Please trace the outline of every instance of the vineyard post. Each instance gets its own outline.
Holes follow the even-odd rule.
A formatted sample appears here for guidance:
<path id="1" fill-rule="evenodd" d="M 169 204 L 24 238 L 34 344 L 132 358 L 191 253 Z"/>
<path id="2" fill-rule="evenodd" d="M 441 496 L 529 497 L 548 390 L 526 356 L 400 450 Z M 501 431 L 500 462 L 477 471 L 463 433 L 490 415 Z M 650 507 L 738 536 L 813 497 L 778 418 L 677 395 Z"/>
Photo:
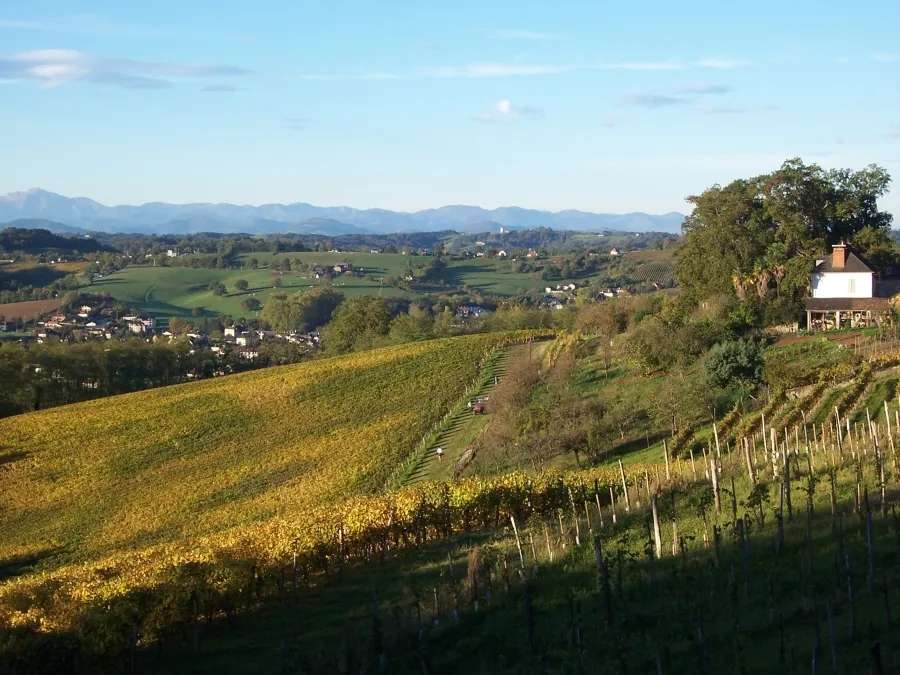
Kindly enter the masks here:
<path id="1" fill-rule="evenodd" d="M 750 445 L 748 440 L 744 437 L 745 450 L 745 454 L 747 465 L 748 475 L 750 480 L 751 486 L 756 486 L 756 481 L 753 470 L 753 465 L 751 457 Z"/>
<path id="2" fill-rule="evenodd" d="M 716 469 L 716 465 L 715 458 L 710 458 L 710 471 L 714 496 L 715 506 L 717 513 L 721 513 L 720 493 L 718 477 L 718 473 Z"/>
<path id="3" fill-rule="evenodd" d="M 656 555 L 657 559 L 662 557 L 661 535 L 660 529 L 658 505 L 656 495 L 651 496 L 651 504 L 655 543 Z"/>
<path id="4" fill-rule="evenodd" d="M 667 484 L 671 480 L 670 476 L 669 457 L 666 440 L 663 438 L 664 458 L 665 462 L 666 478 Z"/>
<path id="5" fill-rule="evenodd" d="M 613 525 L 617 524 L 617 519 L 615 499 L 615 495 L 614 490 L 611 485 L 609 488 L 611 503 L 611 517 Z"/>
<path id="6" fill-rule="evenodd" d="M 514 516 L 511 513 L 510 518 L 513 529 L 515 536 L 518 552 L 520 560 L 520 569 L 524 577 L 525 571 L 525 566 L 524 557 L 522 549 L 521 544 L 519 533 L 517 528 Z"/>
<path id="7" fill-rule="evenodd" d="M 716 453 L 717 458 L 721 458 L 719 438 L 717 430 L 717 425 L 714 421 L 713 425 L 714 437 L 715 441 Z"/>
<path id="8" fill-rule="evenodd" d="M 791 488 L 791 465 L 789 456 L 787 452 L 785 452 L 784 459 L 784 488 L 788 512 L 788 521 L 792 523 L 792 511 Z"/>
<path id="9" fill-rule="evenodd" d="M 624 495 L 625 501 L 625 507 L 626 513 L 630 512 L 630 502 L 626 480 L 621 458 L 618 461 L 623 488 Z"/>
<path id="10" fill-rule="evenodd" d="M 690 456 L 692 472 L 693 480 L 697 480 L 696 472 L 694 456 L 692 448 L 689 448 L 689 452 Z"/>
<path id="11" fill-rule="evenodd" d="M 768 448 L 766 438 L 765 412 L 761 413 L 761 428 L 764 451 L 765 455 L 768 456 Z"/>
<path id="12" fill-rule="evenodd" d="M 575 506 L 574 497 L 571 489 L 569 489 L 570 504 L 572 512 L 575 531 L 575 538 L 576 546 L 580 547 L 580 529 L 578 513 Z"/>
<path id="13" fill-rule="evenodd" d="M 600 529 L 604 529 L 604 524 L 602 510 L 600 501 L 599 496 L 599 481 L 595 477 L 594 484 L 595 499 L 598 510 L 599 523 Z"/>

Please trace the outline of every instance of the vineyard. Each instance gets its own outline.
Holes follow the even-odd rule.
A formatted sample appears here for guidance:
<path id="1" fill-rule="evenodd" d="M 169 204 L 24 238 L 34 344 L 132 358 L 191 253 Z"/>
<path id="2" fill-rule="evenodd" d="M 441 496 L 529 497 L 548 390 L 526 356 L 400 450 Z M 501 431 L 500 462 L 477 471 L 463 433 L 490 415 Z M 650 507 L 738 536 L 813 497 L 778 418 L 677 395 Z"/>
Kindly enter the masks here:
<path id="1" fill-rule="evenodd" d="M 526 336 L 496 334 L 425 342 L 115 397 L 0 420 L 0 451 L 5 469 L 0 476 L 0 502 L 4 516 L 0 528 L 0 559 L 87 560 L 107 553 L 217 532 L 236 525 L 296 514 L 313 505 L 321 505 L 380 488 L 397 465 L 460 397 L 478 374 L 481 362 L 496 344 Z"/>
<path id="2" fill-rule="evenodd" d="M 675 267 L 675 262 L 646 262 L 638 265 L 629 277 L 635 282 L 640 283 L 648 283 L 669 284 L 674 281 Z"/>

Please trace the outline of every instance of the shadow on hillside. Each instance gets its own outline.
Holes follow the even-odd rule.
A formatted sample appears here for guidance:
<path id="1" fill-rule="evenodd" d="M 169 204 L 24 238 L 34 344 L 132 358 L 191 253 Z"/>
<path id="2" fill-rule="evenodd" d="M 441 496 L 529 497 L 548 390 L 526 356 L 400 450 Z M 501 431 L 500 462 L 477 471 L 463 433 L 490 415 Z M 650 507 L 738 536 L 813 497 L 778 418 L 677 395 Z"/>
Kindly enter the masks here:
<path id="1" fill-rule="evenodd" d="M 8 464 L 27 458 L 29 455 L 29 453 L 21 451 L 14 451 L 0 454 L 0 466 Z"/>
<path id="2" fill-rule="evenodd" d="M 0 561 L 0 582 L 16 577 L 31 570 L 36 565 L 44 560 L 51 558 L 61 553 L 64 549 L 60 547 L 56 547 L 42 550 L 36 553 L 28 555 L 16 556 Z"/>

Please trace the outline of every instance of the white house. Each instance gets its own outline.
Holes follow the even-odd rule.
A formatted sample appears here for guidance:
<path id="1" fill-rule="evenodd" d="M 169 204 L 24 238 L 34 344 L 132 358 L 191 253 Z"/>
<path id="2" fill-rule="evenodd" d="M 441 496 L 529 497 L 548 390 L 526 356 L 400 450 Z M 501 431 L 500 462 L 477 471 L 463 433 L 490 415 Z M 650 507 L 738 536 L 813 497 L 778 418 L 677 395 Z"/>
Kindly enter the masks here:
<path id="1" fill-rule="evenodd" d="M 616 256 L 620 255 L 620 253 L 619 249 L 615 248 L 612 248 L 609 253 L 610 256 Z"/>
<path id="2" fill-rule="evenodd" d="M 811 298 L 874 298 L 874 276 L 873 269 L 859 258 L 857 254 L 842 243 L 833 247 L 831 255 L 826 258 L 818 260 L 812 274 L 811 283 Z"/>
<path id="3" fill-rule="evenodd" d="M 504 250 L 500 250 L 499 252 L 498 250 L 497 257 L 500 258 L 506 258 L 508 255 L 506 251 Z"/>
<path id="4" fill-rule="evenodd" d="M 862 327 L 881 323 L 889 319 L 890 311 L 889 299 L 880 290 L 887 290 L 887 284 L 881 289 L 873 267 L 842 241 L 833 247 L 830 256 L 817 260 L 811 275 L 810 286 L 811 297 L 806 299 L 807 327 L 811 330 L 821 330 Z"/>

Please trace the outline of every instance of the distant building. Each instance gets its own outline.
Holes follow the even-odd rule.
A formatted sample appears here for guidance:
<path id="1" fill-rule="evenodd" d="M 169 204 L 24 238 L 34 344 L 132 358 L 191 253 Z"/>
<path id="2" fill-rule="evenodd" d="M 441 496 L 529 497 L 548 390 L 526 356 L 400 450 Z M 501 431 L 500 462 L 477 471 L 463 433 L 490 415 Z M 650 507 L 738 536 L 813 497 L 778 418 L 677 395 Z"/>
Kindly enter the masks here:
<path id="1" fill-rule="evenodd" d="M 621 254 L 620 253 L 619 249 L 614 247 L 610 250 L 609 255 L 612 256 L 618 256 Z"/>
<path id="2" fill-rule="evenodd" d="M 501 250 L 499 251 L 498 251 L 497 255 L 498 259 L 499 257 L 506 258 L 508 255 L 506 251 L 505 250 Z"/>

